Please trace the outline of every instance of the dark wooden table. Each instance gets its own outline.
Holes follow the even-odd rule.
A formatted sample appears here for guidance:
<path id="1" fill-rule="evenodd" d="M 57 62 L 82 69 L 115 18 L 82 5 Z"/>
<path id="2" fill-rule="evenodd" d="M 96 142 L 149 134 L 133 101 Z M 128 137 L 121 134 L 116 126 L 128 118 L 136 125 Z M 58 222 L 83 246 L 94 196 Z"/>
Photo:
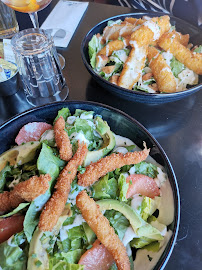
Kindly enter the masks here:
<path id="1" fill-rule="evenodd" d="M 68 47 L 64 49 L 57 49 L 66 58 L 66 65 L 63 72 L 70 90 L 68 100 L 82 100 L 95 101 L 115 107 L 127 113 L 144 125 L 159 142 L 167 154 L 175 171 L 179 186 L 181 198 L 181 223 L 177 241 L 172 255 L 166 267 L 167 270 L 179 269 L 188 270 L 195 270 L 202 269 L 202 117 L 202 92 L 200 91 L 191 96 L 175 102 L 158 105 L 150 105 L 124 100 L 110 93 L 101 87 L 93 80 L 83 64 L 80 53 L 80 45 L 83 38 L 88 31 L 96 24 L 106 18 L 116 15 L 135 11 L 133 9 L 93 3 L 90 3 L 88 8 L 75 33 Z M 0 124 L 14 115 L 30 108 L 24 97 L 23 92 L 19 91 L 18 93 L 10 97 L 0 98 Z M 17 14 L 18 21 L 21 29 L 31 27 L 32 26 L 27 14 Z M 49 7 L 39 12 L 39 21 L 41 24 L 57 1 L 53 1 Z"/>

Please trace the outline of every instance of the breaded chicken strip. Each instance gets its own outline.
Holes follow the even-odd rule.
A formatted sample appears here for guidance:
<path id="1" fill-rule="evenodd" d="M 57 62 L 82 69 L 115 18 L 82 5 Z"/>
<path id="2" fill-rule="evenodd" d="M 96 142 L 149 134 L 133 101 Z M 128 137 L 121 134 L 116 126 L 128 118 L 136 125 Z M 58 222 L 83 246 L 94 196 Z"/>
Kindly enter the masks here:
<path id="1" fill-rule="evenodd" d="M 72 155 L 72 146 L 69 139 L 67 132 L 63 129 L 65 129 L 65 121 L 63 117 L 61 115 L 56 121 L 54 127 L 55 140 L 58 148 L 59 148 L 60 158 L 63 160 L 68 161 L 71 159 Z"/>
<path id="2" fill-rule="evenodd" d="M 132 90 L 132 89 L 134 85 L 139 79 L 142 73 L 142 70 L 145 65 L 145 63 L 147 52 L 147 47 L 143 47 L 139 48 L 136 45 L 136 48 L 133 48 L 130 53 L 128 58 L 126 61 L 122 71 L 118 79 L 118 86 L 120 86 L 130 90 Z"/>
<path id="3" fill-rule="evenodd" d="M 172 32 L 175 36 L 175 37 L 183 46 L 187 47 L 189 42 L 189 34 L 184 35 L 179 32 L 178 32 L 174 30 Z"/>
<path id="4" fill-rule="evenodd" d="M 126 249 L 116 233 L 115 233 L 114 229 L 110 226 L 108 219 L 103 215 L 99 209 L 99 206 L 97 206 L 94 200 L 87 195 L 86 191 L 83 190 L 77 195 L 76 200 L 76 204 L 77 206 L 80 210 L 83 217 L 94 232 L 97 236 L 97 237 L 100 241 L 107 249 L 112 255 L 114 259 L 119 270 L 130 270 L 130 264 Z"/>
<path id="5" fill-rule="evenodd" d="M 45 206 L 40 216 L 39 225 L 38 225 L 40 230 L 43 231 L 52 231 L 53 228 L 56 224 L 59 218 L 63 211 L 71 188 L 71 184 L 75 177 L 77 172 L 78 166 L 82 164 L 86 155 L 88 150 L 86 144 L 82 142 L 83 143 L 78 143 L 78 148 L 72 159 L 70 160 L 64 169 L 63 169 L 58 178 L 55 186 L 55 190 L 52 196 L 48 201 Z"/>
<path id="6" fill-rule="evenodd" d="M 126 22 L 136 25 L 136 26 L 139 25 L 143 24 L 145 21 L 144 19 L 139 18 L 139 19 L 131 17 L 126 17 L 124 21 L 125 22 Z"/>
<path id="7" fill-rule="evenodd" d="M 152 43 L 152 41 L 158 40 L 162 34 L 163 34 L 169 30 L 171 25 L 170 24 L 170 20 L 169 16 L 165 15 L 166 16 L 157 17 L 151 18 L 153 19 L 148 20 L 141 25 L 140 28 L 135 31 L 131 34 L 131 40 L 136 41 L 139 47 L 148 45 Z"/>
<path id="8" fill-rule="evenodd" d="M 95 182 L 101 177 L 105 175 L 109 172 L 114 171 L 116 168 L 120 168 L 126 165 L 136 164 L 146 159 L 149 154 L 150 150 L 146 148 L 144 150 L 137 152 L 129 152 L 125 154 L 119 153 L 114 153 L 101 159 L 94 163 L 92 163 L 86 167 L 86 171 L 82 174 L 78 174 L 78 185 L 86 187 L 91 185 Z"/>
<path id="9" fill-rule="evenodd" d="M 151 69 L 158 86 L 158 90 L 161 92 L 171 93 L 176 92 L 176 83 L 175 78 L 171 70 L 171 69 L 167 64 L 164 58 L 163 57 L 155 47 L 149 47 L 148 50 L 148 54 L 149 66 Z"/>
<path id="10" fill-rule="evenodd" d="M 9 192 L 7 191 L 0 193 L 0 213 L 3 213 L 9 211 L 14 208 L 15 208 L 21 203 L 25 201 L 32 201 L 37 197 L 40 195 L 45 193 L 49 187 L 49 181 L 51 180 L 51 176 L 49 174 L 45 174 L 47 175 L 34 176 L 27 180 L 16 185 L 13 190 Z"/>
<path id="11" fill-rule="evenodd" d="M 168 51 L 173 54 L 176 58 L 176 59 L 182 63 L 187 67 L 192 70 L 197 74 L 202 75 L 202 54 L 200 53 L 196 53 L 191 51 L 180 43 L 173 33 L 172 32 L 170 33 L 166 33 L 159 39 L 158 44 L 160 47 L 166 51 Z"/>
<path id="12" fill-rule="evenodd" d="M 97 56 L 102 55 L 110 56 L 111 55 L 113 51 L 123 49 L 124 47 L 125 46 L 123 41 L 121 40 L 115 40 L 111 41 L 104 47 L 98 52 Z"/>
<path id="13" fill-rule="evenodd" d="M 121 24 L 113 24 L 115 25 L 105 27 L 104 31 L 103 32 L 103 37 L 106 41 L 107 42 L 109 40 L 117 40 L 121 35 L 121 37 L 125 37 L 132 34 L 132 32 L 139 28 L 137 27 L 145 21 L 141 19 L 130 18 L 126 18 Z"/>

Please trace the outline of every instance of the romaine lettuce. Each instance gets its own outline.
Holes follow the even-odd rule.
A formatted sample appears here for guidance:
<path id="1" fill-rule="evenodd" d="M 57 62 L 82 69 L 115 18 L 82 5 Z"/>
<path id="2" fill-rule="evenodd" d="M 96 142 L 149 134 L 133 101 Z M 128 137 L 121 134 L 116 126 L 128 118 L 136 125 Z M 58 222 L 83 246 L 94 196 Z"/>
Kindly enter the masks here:
<path id="1" fill-rule="evenodd" d="M 3 192 L 6 181 L 6 179 L 7 173 L 11 171 L 11 167 L 8 165 L 7 165 L 1 170 L 0 175 L 0 192 Z"/>
<path id="2" fill-rule="evenodd" d="M 136 173 L 137 174 L 143 174 L 148 176 L 152 178 L 153 178 L 157 177 L 158 173 L 157 166 L 154 165 L 150 163 L 148 163 L 144 161 L 141 162 L 132 166 L 130 173 L 131 173 L 132 170 L 132 174 Z"/>
<path id="3" fill-rule="evenodd" d="M 65 164 L 65 162 L 54 155 L 53 151 L 50 147 L 43 143 L 42 148 L 37 161 L 37 167 L 40 173 L 42 174 L 46 174 L 46 173 L 50 174 L 52 178 L 50 182 L 50 186 L 46 193 L 41 195 L 38 197 L 33 201 L 31 203 L 25 216 L 24 223 L 24 229 L 28 242 L 30 242 L 32 237 L 32 235 L 38 223 L 40 212 L 40 211 L 45 204 L 47 202 L 51 195 L 51 188 L 59 174 L 60 170 Z"/>
<path id="4" fill-rule="evenodd" d="M 107 210 L 104 215 L 109 220 L 110 224 L 114 229 L 115 231 L 118 235 L 120 239 L 121 240 L 122 240 L 125 234 L 126 230 L 129 226 L 130 224 L 127 218 L 119 212 L 114 210 Z"/>
<path id="5" fill-rule="evenodd" d="M 110 198 L 115 199 L 117 195 L 118 185 L 117 180 L 114 178 L 109 178 L 109 174 L 107 174 L 98 181 L 92 186 L 92 195 L 94 199 L 105 199 Z"/>
<path id="6" fill-rule="evenodd" d="M 90 62 L 91 65 L 94 69 L 96 66 L 96 55 L 99 50 L 101 50 L 102 46 L 100 42 L 98 37 L 95 34 L 90 41 L 88 45 L 89 52 Z"/>
<path id="7" fill-rule="evenodd" d="M 174 76 L 177 77 L 178 77 L 178 74 L 182 72 L 184 69 L 185 68 L 183 64 L 180 62 L 173 56 L 173 58 L 171 60 L 170 64 L 171 70 Z"/>
<path id="8" fill-rule="evenodd" d="M 13 269 L 18 270 L 22 270 L 26 269 L 27 259 L 27 255 L 24 250 L 20 247 L 19 246 L 25 242 L 25 237 L 23 233 L 23 232 L 13 236 L 12 238 L 7 241 L 6 241 L 0 245 L 0 268 L 3 270 L 11 270 Z M 11 242 L 11 244 L 8 243 Z"/>
<path id="9" fill-rule="evenodd" d="M 58 111 L 57 117 L 55 118 L 54 122 L 54 124 L 56 120 L 61 116 L 63 117 L 66 122 L 67 117 L 71 115 L 71 114 L 68 108 L 66 107 L 67 108 L 62 108 L 62 109 Z"/>

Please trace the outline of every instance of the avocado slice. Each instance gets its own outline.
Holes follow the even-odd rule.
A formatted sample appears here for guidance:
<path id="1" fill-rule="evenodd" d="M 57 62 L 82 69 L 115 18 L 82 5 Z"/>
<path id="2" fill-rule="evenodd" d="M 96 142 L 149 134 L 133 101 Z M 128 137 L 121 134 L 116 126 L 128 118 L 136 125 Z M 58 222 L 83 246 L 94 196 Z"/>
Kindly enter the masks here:
<path id="1" fill-rule="evenodd" d="M 94 232 L 92 230 L 87 223 L 84 223 L 82 224 L 88 241 L 88 243 L 93 244 L 96 238 L 96 236 Z"/>
<path id="2" fill-rule="evenodd" d="M 140 215 L 132 208 L 128 205 L 122 202 L 116 200 L 110 199 L 104 199 L 96 202 L 99 206 L 100 211 L 109 210 L 113 209 L 114 210 L 118 211 L 124 215 L 129 221 L 135 233 L 140 237 L 146 237 L 150 239 L 159 240 L 163 240 L 163 238 L 159 230 L 158 230 L 142 219 Z"/>
<path id="3" fill-rule="evenodd" d="M 30 161 L 35 157 L 36 151 L 39 147 L 42 144 L 38 141 L 34 141 L 32 142 L 28 142 L 22 145 L 16 146 L 12 148 L 0 155 L 0 172 L 6 165 L 8 161 L 10 164 L 11 165 L 17 165 L 15 164 L 21 165 Z"/>
<path id="4" fill-rule="evenodd" d="M 34 233 L 32 239 L 30 243 L 29 253 L 28 260 L 27 270 L 48 270 L 49 268 L 49 255 L 47 251 L 47 249 L 54 245 L 55 242 L 60 229 L 62 225 L 67 218 L 72 215 L 71 211 L 71 207 L 69 203 L 68 205 L 66 205 L 64 210 L 57 223 L 51 232 L 46 232 L 40 231 L 38 227 L 37 228 Z"/>
<path id="5" fill-rule="evenodd" d="M 96 130 L 102 138 L 103 140 L 103 144 L 101 148 L 97 150 L 93 151 L 88 151 L 88 152 L 84 161 L 83 165 L 86 166 L 90 164 L 91 162 L 95 162 L 109 153 L 115 146 L 115 138 L 113 133 L 105 120 L 104 122 L 103 119 L 99 117 L 96 117 L 95 122 L 96 120 Z"/>

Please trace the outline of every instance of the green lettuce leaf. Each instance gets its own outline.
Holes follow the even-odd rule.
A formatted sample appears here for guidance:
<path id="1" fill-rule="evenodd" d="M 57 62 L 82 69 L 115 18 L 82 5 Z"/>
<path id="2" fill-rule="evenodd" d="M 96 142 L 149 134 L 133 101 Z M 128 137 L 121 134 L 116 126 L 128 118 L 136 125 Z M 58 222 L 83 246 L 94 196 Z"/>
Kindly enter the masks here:
<path id="1" fill-rule="evenodd" d="M 28 206 L 30 203 L 20 203 L 22 204 L 18 204 L 20 205 L 12 211 L 4 215 L 1 215 L 0 218 L 3 218 L 11 216 L 17 213 Z"/>
<path id="2" fill-rule="evenodd" d="M 153 178 L 157 177 L 158 173 L 157 168 L 158 167 L 150 163 L 148 163 L 144 161 L 142 162 L 141 162 L 137 164 L 136 164 L 132 167 L 134 171 L 134 173 L 139 174 L 143 174 L 149 176 L 149 177 Z"/>
<path id="3" fill-rule="evenodd" d="M 77 117 L 78 115 L 80 118 L 81 114 L 90 117 L 88 118 L 93 118 L 94 112 L 95 111 L 87 111 L 79 109 L 76 109 L 74 115 L 75 116 Z"/>
<path id="4" fill-rule="evenodd" d="M 127 200 L 126 196 L 129 185 L 130 184 L 126 183 L 126 176 L 125 178 L 124 174 L 120 174 L 119 178 L 118 179 L 118 184 L 119 196 L 119 200 L 122 201 L 127 201 Z"/>
<path id="5" fill-rule="evenodd" d="M 26 269 L 27 258 L 27 254 L 18 246 L 25 242 L 25 238 L 23 233 L 19 233 L 14 236 L 11 241 L 12 242 L 12 246 L 7 243 L 9 242 L 6 241 L 0 245 L 0 266 L 2 270 L 14 270 L 12 269 L 18 270 L 22 270 Z"/>
<path id="6" fill-rule="evenodd" d="M 129 227 L 130 223 L 126 217 L 119 212 L 114 210 L 107 210 L 104 215 L 109 220 L 110 224 L 114 229 L 115 231 L 118 235 L 120 239 L 121 240 L 122 240 L 125 234 L 127 228 Z"/>
<path id="7" fill-rule="evenodd" d="M 148 217 L 152 215 L 156 210 L 157 209 L 157 205 L 155 201 L 156 200 L 154 200 L 150 198 L 145 196 L 142 202 L 141 207 L 141 211 L 140 213 L 142 218 L 146 221 L 147 221 Z"/>
<path id="8" fill-rule="evenodd" d="M 99 40 L 95 34 L 90 41 L 88 45 L 89 54 L 90 62 L 91 65 L 94 69 L 96 66 L 96 55 L 99 50 L 101 50 L 102 46 Z"/>
<path id="9" fill-rule="evenodd" d="M 50 174 L 52 178 L 51 183 L 58 177 L 61 168 L 62 169 L 65 165 L 65 161 L 62 160 L 56 156 L 55 155 L 51 147 L 46 145 L 45 143 L 42 143 L 42 148 L 37 161 L 37 167 L 39 171 L 40 174 L 46 174 L 46 173 Z"/>
<path id="10" fill-rule="evenodd" d="M 131 247 L 138 249 L 142 248 L 146 246 L 155 241 L 155 240 L 147 238 L 148 237 L 142 237 L 140 238 L 134 238 L 130 243 Z"/>
<path id="11" fill-rule="evenodd" d="M 171 70 L 174 76 L 177 77 L 178 77 L 178 74 L 182 72 L 184 69 L 185 68 L 183 64 L 180 62 L 179 62 L 174 56 L 171 60 L 170 64 Z"/>
<path id="12" fill-rule="evenodd" d="M 6 183 L 6 179 L 7 173 L 11 171 L 11 167 L 8 165 L 7 165 L 1 170 L 0 175 L 0 193 L 4 191 L 4 187 Z"/>
<path id="13" fill-rule="evenodd" d="M 71 264 L 77 264 L 80 258 L 85 251 L 82 249 L 77 249 L 72 251 L 71 251 L 64 253 L 66 252 L 61 252 L 61 255 L 63 259 L 67 262 Z"/>
<path id="14" fill-rule="evenodd" d="M 109 174 L 108 174 L 103 177 L 97 182 L 92 186 L 92 195 L 94 199 L 105 199 L 110 198 L 115 199 L 117 195 L 118 186 L 117 181 L 116 179 L 112 177 L 112 178 L 109 179 Z"/>
<path id="15" fill-rule="evenodd" d="M 59 174 L 61 168 L 65 165 L 64 161 L 55 156 L 53 151 L 50 147 L 43 143 L 42 148 L 37 161 L 37 167 L 41 175 L 42 174 L 50 174 L 52 178 L 49 184 L 50 186 L 46 193 L 39 196 L 33 201 L 31 203 L 25 216 L 24 223 L 24 231 L 26 235 L 28 242 L 30 242 L 34 231 L 38 223 L 39 219 L 40 212 L 42 208 L 51 196 L 51 190 L 54 183 Z"/>
<path id="16" fill-rule="evenodd" d="M 49 263 L 49 270 L 84 270 L 84 266 L 79 264 L 73 264 L 69 263 L 64 260 L 61 260 L 61 258 L 53 257 L 54 258 L 50 258 Z"/>
<path id="17" fill-rule="evenodd" d="M 71 115 L 71 114 L 68 108 L 62 108 L 62 109 L 58 111 L 57 117 L 55 118 L 54 122 L 54 124 L 56 120 L 61 116 L 63 117 L 66 122 L 67 117 Z"/>

